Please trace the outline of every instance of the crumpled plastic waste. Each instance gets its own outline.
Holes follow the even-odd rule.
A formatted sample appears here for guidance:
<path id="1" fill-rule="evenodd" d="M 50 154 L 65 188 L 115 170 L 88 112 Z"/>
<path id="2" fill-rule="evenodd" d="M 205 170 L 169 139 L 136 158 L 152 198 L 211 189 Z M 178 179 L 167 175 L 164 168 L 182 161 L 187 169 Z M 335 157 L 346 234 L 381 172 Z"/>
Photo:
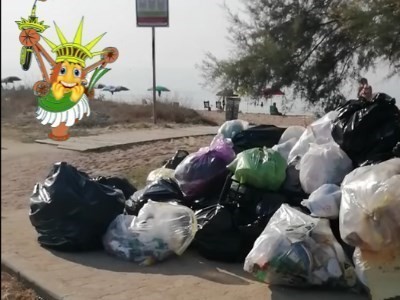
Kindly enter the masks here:
<path id="1" fill-rule="evenodd" d="M 174 169 L 164 168 L 159 168 L 154 170 L 149 173 L 147 178 L 146 181 L 147 184 L 150 184 L 155 181 L 159 179 L 170 179 L 174 180 Z"/>
<path id="2" fill-rule="evenodd" d="M 127 215 L 120 215 L 110 224 L 108 229 L 103 238 L 103 243 L 104 247 L 107 252 L 120 258 L 147 266 L 164 260 L 173 255 L 181 255 L 188 247 L 192 241 L 197 230 L 197 224 L 194 212 L 190 209 L 184 206 L 167 203 L 154 202 L 149 200 L 140 211 L 138 217 Z"/>
<path id="3" fill-rule="evenodd" d="M 272 191 L 276 191 L 280 188 L 286 177 L 286 170 L 287 164 L 285 159 L 276 151 L 264 147 L 263 149 L 257 148 L 246 150 L 238 154 L 236 158 L 228 167 L 229 170 L 234 173 L 234 179 L 242 184 L 246 184 L 258 188 Z"/>
<path id="4" fill-rule="evenodd" d="M 400 158 L 395 158 L 375 165 L 360 167 L 356 169 L 346 176 L 342 184 L 342 197 L 339 217 L 341 238 L 347 243 L 355 247 L 359 247 L 363 250 L 377 251 L 400 246 Z"/>
<path id="5" fill-rule="evenodd" d="M 343 150 L 342 151 L 336 143 L 333 142 L 321 145 L 311 144 L 310 148 L 301 160 L 300 163 L 300 173 L 299 171 L 300 180 L 303 190 L 308 194 L 310 194 L 316 190 L 324 184 L 333 184 L 340 185 L 346 175 L 353 170 L 353 163 Z"/>
<path id="6" fill-rule="evenodd" d="M 324 184 L 312 193 L 311 194 L 308 199 L 302 201 L 301 204 L 306 207 L 310 210 L 312 216 L 316 217 L 336 219 L 339 217 L 339 213 L 341 197 L 341 192 L 340 187 L 334 184 Z"/>
<path id="7" fill-rule="evenodd" d="M 333 124 L 333 120 L 340 114 L 336 111 L 331 111 L 323 117 L 310 124 L 307 128 L 303 133 L 300 138 L 291 151 L 288 157 L 288 161 L 290 162 L 298 156 L 301 158 L 306 154 L 310 147 L 310 144 L 324 144 L 334 141 L 331 133 Z"/>
<path id="8" fill-rule="evenodd" d="M 256 241 L 253 248 L 246 258 L 244 266 L 244 270 L 252 274 L 261 281 L 274 285 L 283 285 L 299 287 L 312 286 L 328 286 L 338 288 L 350 288 L 356 286 L 357 278 L 353 267 L 346 257 L 341 247 L 336 240 L 329 226 L 329 221 L 325 219 L 313 218 L 286 204 L 282 204 L 280 208 L 274 215 L 260 236 Z"/>
<path id="9" fill-rule="evenodd" d="M 218 193 L 222 188 L 228 173 L 226 166 L 235 158 L 235 154 L 232 143 L 228 140 L 217 134 L 210 146 L 202 148 L 197 152 L 189 155 L 179 164 L 175 171 L 175 177 L 185 197 L 189 199 L 195 199 L 211 195 L 216 192 Z"/>
<path id="10" fill-rule="evenodd" d="M 302 126 L 289 126 L 284 132 L 281 137 L 279 141 L 279 144 L 281 144 L 286 142 L 292 139 L 295 139 L 297 142 L 305 131 L 306 129 L 306 128 Z"/>
<path id="11" fill-rule="evenodd" d="M 240 120 L 229 120 L 231 121 L 227 121 L 219 128 L 218 133 L 220 135 L 227 139 L 231 139 L 237 134 L 243 131 L 244 130 L 248 129 L 249 125 L 250 124 L 246 121 Z"/>

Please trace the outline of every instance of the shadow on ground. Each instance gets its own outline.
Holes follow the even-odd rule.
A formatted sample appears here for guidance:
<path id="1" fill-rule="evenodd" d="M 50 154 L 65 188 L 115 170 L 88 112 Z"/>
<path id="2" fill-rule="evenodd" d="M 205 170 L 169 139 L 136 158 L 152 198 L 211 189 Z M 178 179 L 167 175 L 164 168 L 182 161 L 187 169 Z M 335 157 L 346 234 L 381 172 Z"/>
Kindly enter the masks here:
<path id="1" fill-rule="evenodd" d="M 114 272 L 131 273 L 156 274 L 160 274 L 172 276 L 179 275 L 183 275 L 194 276 L 214 282 L 231 285 L 248 285 L 250 281 L 254 280 L 251 276 L 242 270 L 242 264 L 231 264 L 214 262 L 201 258 L 192 250 L 186 252 L 183 256 L 170 259 L 152 266 L 140 266 L 131 262 L 127 262 L 111 256 L 104 252 L 70 253 L 58 252 L 52 250 L 51 252 L 56 256 L 66 260 L 93 268 L 98 269 L 106 270 Z"/>
<path id="2" fill-rule="evenodd" d="M 243 264 L 233 264 L 216 262 L 201 258 L 195 251 L 190 249 L 183 256 L 170 259 L 152 266 L 140 266 L 134 263 L 130 263 L 111 256 L 104 252 L 72 253 L 67 253 L 51 251 L 55 256 L 64 259 L 93 268 L 115 272 L 128 273 L 159 274 L 171 276 L 182 275 L 193 276 L 221 284 L 232 285 L 248 285 L 252 282 L 256 281 L 254 277 L 243 271 Z M 278 300 L 291 300 L 296 299 L 319 300 L 334 300 L 338 299 L 345 300 L 369 300 L 365 294 L 357 294 L 349 292 L 319 289 L 297 289 L 265 285 L 265 299 Z M 270 298 L 267 297 L 270 292 Z"/>

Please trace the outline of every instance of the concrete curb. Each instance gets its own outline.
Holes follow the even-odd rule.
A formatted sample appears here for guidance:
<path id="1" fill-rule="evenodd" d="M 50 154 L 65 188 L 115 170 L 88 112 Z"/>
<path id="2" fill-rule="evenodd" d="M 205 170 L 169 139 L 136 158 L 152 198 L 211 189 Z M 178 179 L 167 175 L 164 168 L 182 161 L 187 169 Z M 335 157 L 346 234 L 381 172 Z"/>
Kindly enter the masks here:
<path id="1" fill-rule="evenodd" d="M 39 283 L 31 276 L 22 270 L 21 270 L 15 265 L 10 261 L 1 257 L 1 266 L 2 270 L 10 274 L 15 277 L 20 281 L 27 287 L 33 289 L 40 298 L 38 299 L 49 300 L 62 300 L 63 298 L 53 292 L 44 286 Z"/>

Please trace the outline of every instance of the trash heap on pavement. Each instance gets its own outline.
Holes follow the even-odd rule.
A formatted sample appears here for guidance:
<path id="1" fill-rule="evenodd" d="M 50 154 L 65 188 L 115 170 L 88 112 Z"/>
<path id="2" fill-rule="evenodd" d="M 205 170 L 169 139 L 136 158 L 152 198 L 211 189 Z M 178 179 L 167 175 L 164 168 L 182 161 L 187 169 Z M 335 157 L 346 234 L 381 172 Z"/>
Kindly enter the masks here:
<path id="1" fill-rule="evenodd" d="M 381 93 L 375 95 L 373 101 L 352 100 L 306 127 L 294 126 L 284 129 L 270 125 L 250 126 L 246 121 L 234 120 L 223 124 L 211 144 L 194 153 L 178 150 L 174 156 L 149 174 L 146 187 L 137 191 L 126 179 L 101 177 L 93 179 L 65 162 L 56 163 L 43 184 L 37 183 L 31 197 L 30 221 L 39 234 L 38 241 L 42 246 L 63 251 L 83 251 L 103 248 L 113 256 L 145 265 L 162 261 L 173 255 L 182 255 L 189 246 L 204 257 L 213 260 L 244 263 L 244 270 L 251 273 L 259 280 L 271 284 L 293 286 L 328 286 L 338 288 L 357 288 L 361 283 L 368 285 L 363 273 L 360 251 L 364 249 L 377 252 L 384 248 L 400 248 L 400 112 L 391 96 Z"/>

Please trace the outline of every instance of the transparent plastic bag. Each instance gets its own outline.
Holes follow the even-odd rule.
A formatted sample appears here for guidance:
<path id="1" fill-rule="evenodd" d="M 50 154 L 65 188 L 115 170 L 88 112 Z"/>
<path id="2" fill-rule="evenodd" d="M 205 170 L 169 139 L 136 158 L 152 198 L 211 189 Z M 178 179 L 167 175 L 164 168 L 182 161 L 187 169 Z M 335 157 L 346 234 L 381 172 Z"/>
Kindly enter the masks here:
<path id="1" fill-rule="evenodd" d="M 306 129 L 306 128 L 302 126 L 291 126 L 287 128 L 282 135 L 279 141 L 279 145 L 280 144 L 284 143 L 294 138 L 297 142 L 305 131 Z"/>
<path id="2" fill-rule="evenodd" d="M 342 198 L 339 218 L 341 236 L 344 241 L 352 246 L 361 248 L 362 250 L 379 251 L 383 249 L 400 246 L 400 158 L 395 158 L 376 165 L 361 167 L 356 169 L 351 173 L 346 176 L 342 184 Z"/>
<path id="3" fill-rule="evenodd" d="M 294 158 L 298 156 L 302 157 L 306 154 L 310 147 L 310 144 L 323 144 L 328 143 L 334 141 L 331 133 L 333 124 L 333 120 L 338 116 L 338 112 L 334 111 L 331 111 L 323 117 L 312 123 L 307 128 L 303 133 L 298 141 L 291 151 L 288 157 L 288 161 L 291 162 Z"/>
<path id="4" fill-rule="evenodd" d="M 272 150 L 274 150 L 280 153 L 283 158 L 287 161 L 288 159 L 289 154 L 292 149 L 297 142 L 297 140 L 296 138 L 292 138 L 282 143 L 276 145 L 272 147 Z"/>
<path id="5" fill-rule="evenodd" d="M 234 178 L 242 184 L 247 184 L 257 188 L 264 189 L 272 191 L 276 191 L 280 188 L 286 177 L 286 170 L 287 164 L 284 158 L 276 151 L 264 147 L 263 149 L 257 148 L 246 150 L 238 154 L 236 158 L 227 168 L 233 172 L 234 172 Z"/>
<path id="6" fill-rule="evenodd" d="M 164 168 L 159 168 L 150 172 L 146 180 L 146 183 L 149 184 L 159 179 L 175 179 L 174 174 L 174 169 Z"/>
<path id="7" fill-rule="evenodd" d="M 367 262 L 363 260 L 362 255 L 360 248 L 356 248 L 353 254 L 353 262 L 355 266 L 355 271 L 359 280 L 364 286 L 368 287 L 368 283 L 367 278 L 365 273 L 368 268 L 369 268 Z"/>
<path id="8" fill-rule="evenodd" d="M 345 152 L 343 152 L 337 144 L 333 142 L 321 145 L 311 144 L 310 148 L 301 160 L 300 163 L 300 180 L 303 190 L 308 194 L 310 194 L 316 190 L 324 184 L 333 184 L 340 185 L 345 176 L 353 170 L 353 164 L 352 162 Z"/>
<path id="9" fill-rule="evenodd" d="M 306 207 L 310 210 L 312 216 L 326 218 L 336 219 L 339 217 L 339 213 L 341 196 L 341 192 L 340 187 L 334 184 L 324 184 L 312 193 L 311 194 L 308 199 L 302 201 L 301 204 Z"/>
<path id="10" fill-rule="evenodd" d="M 336 240 L 330 228 L 329 221 L 325 219 L 313 218 L 286 204 L 282 204 L 278 211 L 274 214 L 265 229 L 255 243 L 253 248 L 246 258 L 244 266 L 244 270 L 252 274 L 261 281 L 274 285 L 283 285 L 299 287 L 312 286 L 328 286 L 338 288 L 348 288 L 356 286 L 357 280 L 354 269 L 346 257 L 344 251 Z"/>
<path id="11" fill-rule="evenodd" d="M 192 241 L 197 230 L 197 225 L 196 218 L 192 210 L 184 206 L 174 204 L 154 202 L 149 200 L 140 211 L 138 217 L 127 215 L 120 215 L 112 222 L 103 238 L 103 244 L 106 251 L 115 256 L 144 265 L 150 265 L 162 261 L 175 254 L 180 255 L 185 251 Z"/>
<path id="12" fill-rule="evenodd" d="M 235 153 L 231 141 L 217 134 L 210 146 L 202 148 L 197 152 L 189 155 L 179 164 L 175 171 L 175 177 L 182 191 L 187 198 L 199 198 L 215 192 L 221 189 L 225 181 L 228 172 L 226 167 L 235 157 Z"/>
<path id="13" fill-rule="evenodd" d="M 220 135 L 227 139 L 232 139 L 235 135 L 244 130 L 248 129 L 249 125 L 250 124 L 246 121 L 240 120 L 229 120 L 231 121 L 227 121 L 219 128 L 218 133 Z"/>

